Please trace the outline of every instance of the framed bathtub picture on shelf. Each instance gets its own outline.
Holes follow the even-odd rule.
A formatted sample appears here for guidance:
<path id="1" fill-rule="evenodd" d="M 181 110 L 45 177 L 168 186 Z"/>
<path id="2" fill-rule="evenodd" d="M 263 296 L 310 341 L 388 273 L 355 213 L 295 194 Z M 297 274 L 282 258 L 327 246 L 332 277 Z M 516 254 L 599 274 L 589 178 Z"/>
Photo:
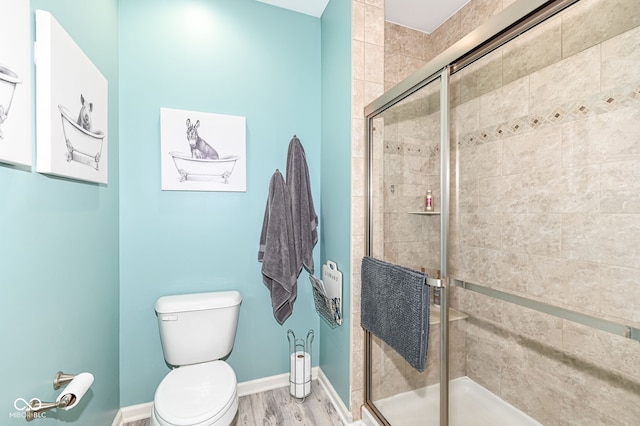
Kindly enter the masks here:
<path id="1" fill-rule="evenodd" d="M 0 65 L 0 162 L 22 166 L 31 167 L 32 163 L 32 105 L 31 58 L 30 9 L 28 0 L 0 0 Z"/>
<path id="2" fill-rule="evenodd" d="M 90 182 L 108 184 L 108 140 L 107 136 L 108 116 L 108 83 L 106 79 L 70 36 L 48 11 L 36 10 L 36 168 L 38 172 Z"/>
<path id="3" fill-rule="evenodd" d="M 192 191 L 223 191 L 246 192 L 246 117 L 164 108 L 160 108 L 161 124 L 161 190 Z"/>

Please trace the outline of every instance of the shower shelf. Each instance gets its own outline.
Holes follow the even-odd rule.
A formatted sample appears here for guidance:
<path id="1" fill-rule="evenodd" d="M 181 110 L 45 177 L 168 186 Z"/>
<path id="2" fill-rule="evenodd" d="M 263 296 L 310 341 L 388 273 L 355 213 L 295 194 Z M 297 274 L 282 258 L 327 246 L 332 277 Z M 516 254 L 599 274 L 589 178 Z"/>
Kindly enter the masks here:
<path id="1" fill-rule="evenodd" d="M 435 325 L 440 324 L 440 306 L 436 305 L 430 305 L 430 316 L 429 325 Z M 449 322 L 457 321 L 467 319 L 468 315 L 453 308 L 449 308 L 449 319 L 448 317 Z"/>
<path id="2" fill-rule="evenodd" d="M 438 211 L 412 211 L 407 213 L 417 215 L 440 215 L 440 212 Z"/>

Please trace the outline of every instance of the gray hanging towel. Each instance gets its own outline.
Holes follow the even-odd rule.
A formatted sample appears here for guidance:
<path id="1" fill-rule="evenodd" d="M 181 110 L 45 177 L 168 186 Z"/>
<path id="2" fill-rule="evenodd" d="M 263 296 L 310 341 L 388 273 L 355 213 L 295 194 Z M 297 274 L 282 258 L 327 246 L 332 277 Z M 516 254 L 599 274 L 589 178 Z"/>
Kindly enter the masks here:
<path id="1" fill-rule="evenodd" d="M 421 372 L 425 369 L 428 344 L 429 324 L 429 288 L 426 284 L 426 274 L 369 257 L 364 257 L 362 262 L 361 275 L 361 326 L 381 339 L 399 353 L 412 367 Z"/>
<path id="2" fill-rule="evenodd" d="M 305 151 L 299 139 L 294 135 L 289 145 L 286 169 L 286 184 L 291 197 L 293 227 L 295 243 L 296 261 L 296 275 L 300 275 L 303 265 L 310 274 L 314 274 L 313 249 L 318 240 L 317 228 L 318 224 L 318 218 L 314 208 L 311 190 L 311 185 Z"/>
<path id="3" fill-rule="evenodd" d="M 268 196 L 260 239 L 260 245 L 258 259 L 262 264 L 262 278 L 265 285 L 270 291 L 273 314 L 278 323 L 283 324 L 292 312 L 294 302 L 297 296 L 297 276 L 295 250 L 290 198 L 282 175 L 277 169 L 270 181 Z"/>

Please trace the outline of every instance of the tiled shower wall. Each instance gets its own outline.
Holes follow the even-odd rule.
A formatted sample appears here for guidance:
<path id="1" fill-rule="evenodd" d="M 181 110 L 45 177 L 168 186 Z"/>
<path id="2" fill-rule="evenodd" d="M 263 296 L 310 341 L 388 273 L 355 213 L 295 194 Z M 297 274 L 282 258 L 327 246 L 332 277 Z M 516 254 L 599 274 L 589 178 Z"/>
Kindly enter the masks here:
<path id="1" fill-rule="evenodd" d="M 417 270 L 425 268 L 432 277 L 440 267 L 440 217 L 437 213 L 440 208 L 439 174 L 440 162 L 440 82 L 435 82 L 387 110 L 374 120 L 373 125 L 373 197 L 372 256 Z M 376 401 L 401 393 L 431 385 L 439 382 L 440 322 L 433 323 L 440 316 L 432 312 L 426 370 L 419 374 L 390 347 L 376 337 L 372 338 L 372 400 Z M 462 376 L 466 373 L 464 354 L 465 337 L 460 327 L 464 327 L 464 321 L 451 322 L 453 338 L 449 341 L 452 352 L 450 373 L 452 378 Z M 427 188 L 433 189 L 434 215 L 423 215 Z"/>
<path id="2" fill-rule="evenodd" d="M 384 0 L 353 0 L 353 79 L 352 148 L 352 338 L 351 409 L 354 419 L 360 418 L 360 407 L 364 401 L 364 374 L 363 333 L 360 324 L 360 271 L 361 259 L 365 252 L 365 231 L 364 224 L 366 171 L 363 108 L 377 97 L 420 67 L 516 0 L 473 0 L 430 35 L 384 22 Z M 439 229 L 438 217 L 421 217 L 408 215 L 406 211 L 421 210 L 427 187 L 433 189 L 436 202 L 439 198 L 439 145 L 438 141 L 439 103 L 433 101 L 440 95 L 437 91 L 425 91 L 402 107 L 403 113 L 413 108 L 408 114 L 412 118 L 403 124 L 395 117 L 388 117 L 389 129 L 380 121 L 376 137 L 385 138 L 385 154 L 399 167 L 405 160 L 416 173 L 402 172 L 403 176 L 393 176 L 391 180 L 399 183 L 397 195 L 386 208 L 392 209 L 380 214 L 380 223 L 374 224 L 374 229 L 392 231 L 399 226 L 399 231 L 408 230 L 408 234 L 397 238 L 391 234 L 372 239 L 375 252 L 379 252 L 378 242 L 384 242 L 386 250 L 385 256 L 392 256 L 396 262 L 415 268 L 425 267 L 433 271 L 438 268 L 439 243 L 434 241 Z M 439 373 L 439 326 L 431 326 L 427 372 L 413 376 L 411 367 L 381 342 L 374 340 L 373 361 L 373 393 L 375 399 L 438 382 Z M 457 355 L 451 361 L 453 378 L 464 372 L 464 341 L 457 332 L 450 341 Z M 403 126 L 421 127 L 428 123 L 428 129 L 411 141 L 400 137 L 398 132 L 407 130 Z M 379 194 L 390 196 L 390 188 L 380 181 Z M 421 230 L 418 236 L 402 219 L 414 222 Z M 429 149 L 417 151 L 416 146 L 428 141 Z M 465 327 L 463 322 L 456 322 L 453 327 Z"/>
<path id="3" fill-rule="evenodd" d="M 418 215 L 424 211 L 426 190 L 432 190 L 434 210 L 438 211 L 440 207 L 439 173 L 440 167 L 440 84 L 435 82 L 382 113 L 382 119 L 374 121 L 374 138 L 379 137 L 384 142 L 374 147 L 374 152 L 382 148 L 382 154 L 373 156 L 382 158 L 381 167 L 374 167 L 382 172 L 382 176 L 376 176 L 377 190 L 373 196 L 373 200 L 384 199 L 374 217 L 382 216 L 382 224 L 374 224 L 375 235 L 371 237 L 374 244 L 374 256 L 383 256 L 384 260 L 419 270 L 424 267 L 432 276 L 440 266 L 440 217 Z"/>
<path id="4" fill-rule="evenodd" d="M 470 0 L 465 6 L 430 34 L 425 33 L 387 22 L 385 26 L 384 72 L 385 90 L 389 89 L 427 63 L 439 54 L 510 5 L 516 0 Z"/>
<path id="5" fill-rule="evenodd" d="M 361 418 L 360 408 L 364 402 L 364 334 L 360 324 L 360 271 L 362 258 L 365 253 L 365 219 L 366 146 L 364 126 L 364 107 L 384 93 L 384 0 L 352 0 L 352 113 L 351 148 L 352 152 L 351 205 L 351 331 L 351 375 L 350 379 L 351 389 L 350 408 L 353 419 L 357 420 Z"/>
<path id="6" fill-rule="evenodd" d="M 453 137 L 453 163 L 458 167 L 453 181 L 450 247 L 450 276 L 614 321 L 638 325 L 640 321 L 640 191 L 640 33 L 637 1 L 584 0 L 454 76 Z M 458 289 L 452 305 L 470 315 L 467 324 L 467 375 L 545 425 L 585 424 L 630 425 L 640 417 L 640 346 L 637 342 Z"/>
<path id="7" fill-rule="evenodd" d="M 452 167 L 461 179 L 452 182 L 451 253 L 450 276 L 516 293 L 597 316 L 639 325 L 640 319 L 640 252 L 636 243 L 640 240 L 640 130 L 640 42 L 637 0 L 585 0 L 453 77 L 452 96 Z M 472 315 L 464 324 L 455 324 L 450 331 L 454 358 L 463 350 L 463 360 L 452 359 L 453 378 L 461 365 L 470 377 L 547 425 L 582 424 L 632 424 L 640 415 L 640 349 L 635 342 L 459 290 L 454 295 L 453 306 Z M 426 36 L 387 23 L 385 39 L 385 84 L 387 89 L 451 43 L 470 19 L 463 10 L 442 27 L 450 30 Z M 423 386 L 438 378 L 416 375 L 377 341 L 379 357 L 374 364 L 380 395 Z M 394 261 L 414 267 L 427 263 L 423 252 L 410 259 L 403 257 L 408 250 L 387 251 L 395 238 L 425 227 L 423 218 L 404 214 L 404 223 L 385 214 L 385 255 L 396 256 Z M 408 152 L 412 144 L 396 134 L 394 119 L 387 119 L 384 133 L 386 156 L 400 155 L 394 161 L 409 164 L 427 153 Z M 509 4 L 499 2 L 471 1 L 465 8 L 485 11 L 487 18 Z M 423 192 L 419 189 L 416 198 L 400 209 L 411 211 Z M 417 228 L 411 228 L 410 221 L 420 221 Z M 429 50 L 422 46 L 431 39 Z"/>
<path id="8" fill-rule="evenodd" d="M 374 199 L 374 232 L 372 236 L 373 254 L 392 262 L 416 269 L 425 268 L 432 274 L 439 268 L 440 252 L 440 216 L 421 216 L 408 213 L 423 210 L 426 191 L 431 188 L 434 194 L 435 208 L 439 210 L 440 124 L 439 83 L 428 86 L 383 114 L 383 118 L 375 120 L 373 135 L 376 147 L 382 147 L 382 152 L 372 152 L 380 167 L 374 167 L 375 178 Z M 514 0 L 471 0 L 466 6 L 430 35 L 385 22 L 384 43 L 384 72 L 385 90 L 390 88 L 510 4 Z M 372 398 L 376 400 L 439 382 L 439 360 L 440 333 L 439 325 L 431 325 L 427 367 L 424 373 L 418 373 L 382 341 L 373 338 L 372 363 Z M 450 378 L 462 376 L 466 371 L 464 321 L 451 322 L 450 346 L 451 350 Z"/>

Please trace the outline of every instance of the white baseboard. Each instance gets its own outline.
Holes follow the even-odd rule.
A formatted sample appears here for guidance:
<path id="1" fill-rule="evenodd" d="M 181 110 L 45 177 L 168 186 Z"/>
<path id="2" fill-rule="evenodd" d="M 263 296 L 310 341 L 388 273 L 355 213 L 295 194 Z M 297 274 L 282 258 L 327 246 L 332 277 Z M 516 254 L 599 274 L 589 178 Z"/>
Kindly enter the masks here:
<path id="1" fill-rule="evenodd" d="M 244 382 L 238 383 L 238 396 L 240 397 L 289 386 L 289 372 L 277 375 L 263 378 Z M 111 426 L 122 426 L 126 423 L 132 422 L 146 418 L 150 418 L 153 407 L 153 402 L 150 402 L 131 406 L 124 407 L 119 410 Z M 318 379 L 319 367 L 312 367 L 312 379 Z"/>
<path id="2" fill-rule="evenodd" d="M 312 379 L 318 379 L 319 384 L 322 386 L 336 410 L 341 420 L 344 424 L 353 426 L 372 423 L 364 423 L 360 421 L 353 423 L 353 418 L 349 410 L 343 402 L 326 376 L 317 366 L 312 369 Z M 289 386 L 289 373 L 285 373 L 277 375 L 244 382 L 238 383 L 238 394 L 240 397 Z M 120 408 L 111 426 L 122 426 L 127 423 L 149 418 L 153 407 L 153 402 L 149 402 Z"/>
<path id="3" fill-rule="evenodd" d="M 279 388 L 289 386 L 289 372 L 277 375 L 263 378 L 244 382 L 238 383 L 238 396 L 240 397 L 262 392 L 268 391 Z M 312 379 L 314 380 L 318 378 L 319 367 L 312 367 Z"/>
<path id="4" fill-rule="evenodd" d="M 350 411 L 346 406 L 324 373 L 319 369 L 318 377 L 318 381 L 321 385 L 328 396 L 330 400 L 334 406 L 343 424 L 348 425 L 352 425 L 353 417 Z M 357 425 L 358 423 L 353 424 Z"/>
<path id="5" fill-rule="evenodd" d="M 124 407 L 119 410 L 111 426 L 122 426 L 126 423 L 134 422 L 135 421 L 150 418 L 152 412 L 153 406 L 153 402 L 150 402 Z"/>
<path id="6" fill-rule="evenodd" d="M 111 425 L 112 426 L 120 426 L 124 424 L 123 420 L 122 411 L 123 410 L 118 410 L 114 419 Z"/>

